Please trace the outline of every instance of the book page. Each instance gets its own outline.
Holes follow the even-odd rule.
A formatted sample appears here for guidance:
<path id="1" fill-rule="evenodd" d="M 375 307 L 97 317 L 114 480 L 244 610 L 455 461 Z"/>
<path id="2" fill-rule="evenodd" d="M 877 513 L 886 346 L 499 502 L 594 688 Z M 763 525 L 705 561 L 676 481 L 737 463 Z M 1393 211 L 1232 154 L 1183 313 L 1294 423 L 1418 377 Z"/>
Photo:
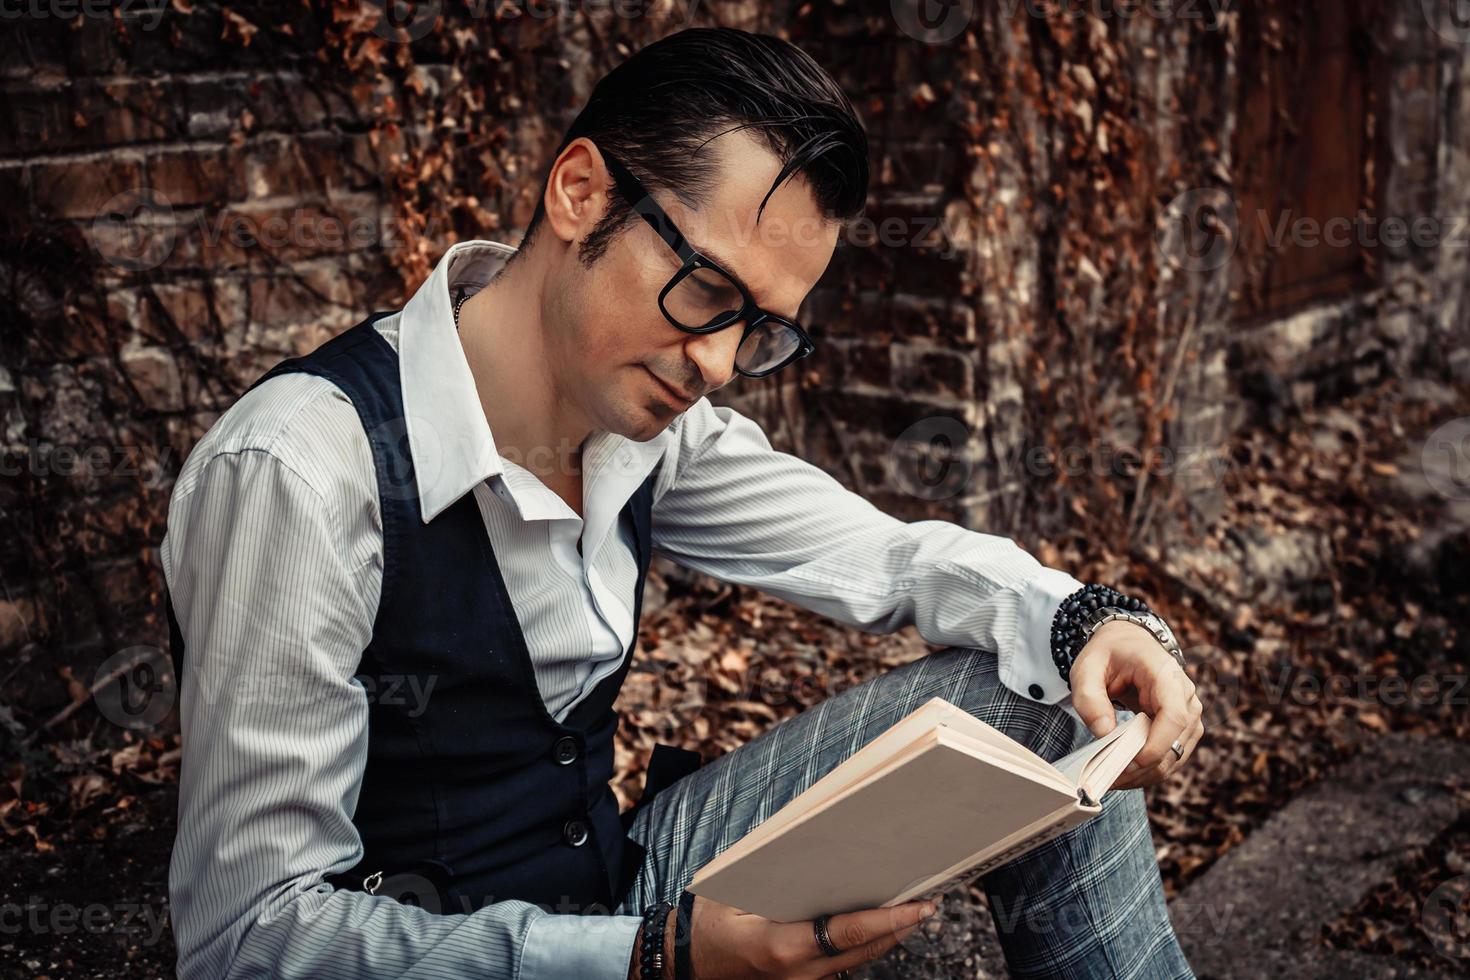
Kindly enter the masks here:
<path id="1" fill-rule="evenodd" d="M 816 915 L 883 906 L 908 888 L 946 872 L 973 855 L 1052 814 L 1075 805 L 1075 792 L 1061 783 L 1050 785 L 1037 781 L 1025 767 L 1009 760 L 975 757 L 975 742 L 941 727 L 925 738 L 916 755 L 794 822 L 734 862 L 703 867 L 689 887 L 692 892 L 781 922 L 808 919 Z"/>
<path id="2" fill-rule="evenodd" d="M 713 874 L 744 859 L 747 855 L 760 849 L 766 842 L 787 832 L 789 828 L 822 813 L 870 782 L 879 779 L 929 748 L 936 740 L 935 732 L 940 725 L 915 740 L 895 744 L 897 751 L 885 752 L 885 758 L 877 767 L 862 773 L 853 781 L 830 784 L 825 798 L 806 806 L 798 806 L 817 785 L 790 801 L 768 819 L 747 832 L 745 836 L 705 864 L 696 874 L 696 879 Z"/>
<path id="3" fill-rule="evenodd" d="M 1073 785 L 1083 789 L 1095 800 L 1108 788 L 1146 742 L 1149 723 L 1148 716 L 1137 712 L 1131 719 L 1118 725 L 1106 735 L 1084 745 L 1058 760 L 1052 765 Z"/>
<path id="4" fill-rule="evenodd" d="M 1042 775 L 1050 777 L 1055 775 L 1055 764 L 1051 763 L 1021 743 L 969 713 L 956 708 L 956 715 L 946 718 L 945 724 L 991 746 L 995 750 L 1003 752 Z"/>
<path id="5" fill-rule="evenodd" d="M 739 844 L 756 843 L 859 782 L 868 775 L 891 763 L 894 757 L 910 748 L 916 740 L 939 724 L 952 724 L 958 716 L 971 717 L 960 708 L 937 696 L 928 700 L 851 755 L 761 823 L 750 830 Z"/>
<path id="6" fill-rule="evenodd" d="M 893 905 L 923 897 L 936 898 L 987 873 L 999 865 L 1016 859 L 1102 812 L 1100 806 L 1085 807 L 1074 799 L 1061 809 L 1034 822 L 963 860 L 944 872 L 910 887 L 885 904 Z"/>

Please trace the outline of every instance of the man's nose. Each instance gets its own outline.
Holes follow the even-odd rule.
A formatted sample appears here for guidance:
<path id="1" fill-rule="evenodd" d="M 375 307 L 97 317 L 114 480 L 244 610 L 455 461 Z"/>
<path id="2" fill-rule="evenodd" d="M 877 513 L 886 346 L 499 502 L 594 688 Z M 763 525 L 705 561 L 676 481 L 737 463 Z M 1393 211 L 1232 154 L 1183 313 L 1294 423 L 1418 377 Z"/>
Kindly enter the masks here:
<path id="1" fill-rule="evenodd" d="M 685 345 L 686 354 L 697 366 L 702 377 L 701 388 L 707 391 L 712 391 L 730 382 L 735 375 L 735 358 L 746 327 L 743 320 L 712 333 L 689 335 Z"/>

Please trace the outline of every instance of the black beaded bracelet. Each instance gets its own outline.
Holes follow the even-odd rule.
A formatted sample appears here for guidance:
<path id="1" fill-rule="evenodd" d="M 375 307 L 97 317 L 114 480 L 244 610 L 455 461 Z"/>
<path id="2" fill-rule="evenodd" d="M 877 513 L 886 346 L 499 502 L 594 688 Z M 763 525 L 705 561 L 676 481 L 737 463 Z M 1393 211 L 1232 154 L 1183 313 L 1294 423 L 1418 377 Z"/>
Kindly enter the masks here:
<path id="1" fill-rule="evenodd" d="M 640 948 L 640 980 L 664 980 L 664 932 L 668 916 L 674 904 L 665 900 L 646 906 L 643 912 L 642 923 L 642 936 Z"/>
<path id="2" fill-rule="evenodd" d="M 1142 613 L 1153 612 L 1142 600 L 1122 593 L 1105 585 L 1090 583 L 1077 590 L 1063 600 L 1056 613 L 1052 623 L 1050 643 L 1053 660 L 1062 679 L 1070 685 L 1070 669 L 1089 638 L 1088 622 L 1096 610 L 1104 606 L 1111 606 Z"/>

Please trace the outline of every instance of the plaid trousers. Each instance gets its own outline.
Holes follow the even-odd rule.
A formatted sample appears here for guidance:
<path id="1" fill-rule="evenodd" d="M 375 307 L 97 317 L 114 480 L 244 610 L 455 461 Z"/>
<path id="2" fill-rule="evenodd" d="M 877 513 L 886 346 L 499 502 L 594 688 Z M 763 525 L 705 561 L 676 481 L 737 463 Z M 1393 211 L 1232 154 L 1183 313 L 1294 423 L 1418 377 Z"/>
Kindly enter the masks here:
<path id="1" fill-rule="evenodd" d="M 1066 709 L 1027 700 L 1000 683 L 994 653 L 953 646 L 918 659 L 837 694 L 664 788 L 634 815 L 628 834 L 646 849 L 642 863 L 617 913 L 636 915 L 648 902 L 676 899 L 698 869 L 834 767 L 930 697 L 941 696 L 1052 761 L 1092 738 Z M 1194 978 L 1168 917 L 1141 789 L 1107 793 L 1100 815 L 981 878 L 1010 974 L 1018 977 L 1109 978 Z"/>

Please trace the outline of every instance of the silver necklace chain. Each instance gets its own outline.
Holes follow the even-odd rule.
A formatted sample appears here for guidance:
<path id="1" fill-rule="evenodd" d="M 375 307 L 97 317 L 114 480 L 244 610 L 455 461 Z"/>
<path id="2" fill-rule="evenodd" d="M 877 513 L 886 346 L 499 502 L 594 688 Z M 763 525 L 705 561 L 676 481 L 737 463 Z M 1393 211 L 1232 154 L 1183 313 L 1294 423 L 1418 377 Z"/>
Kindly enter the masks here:
<path id="1" fill-rule="evenodd" d="M 462 306 L 468 297 L 467 294 L 463 294 L 454 302 L 453 309 L 453 316 L 456 329 L 458 329 L 460 320 L 460 312 Z"/>

